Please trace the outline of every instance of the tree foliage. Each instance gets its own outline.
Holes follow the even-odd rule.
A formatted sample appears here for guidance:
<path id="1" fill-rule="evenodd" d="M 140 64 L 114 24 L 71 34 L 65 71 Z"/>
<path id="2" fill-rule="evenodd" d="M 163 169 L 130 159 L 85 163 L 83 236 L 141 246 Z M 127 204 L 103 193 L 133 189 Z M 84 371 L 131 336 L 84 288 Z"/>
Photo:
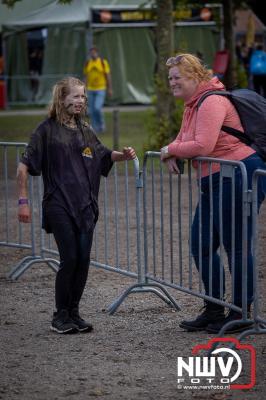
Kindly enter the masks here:
<path id="1" fill-rule="evenodd" d="M 1 3 L 7 5 L 7 7 L 12 8 L 15 4 L 16 3 L 21 1 L 23 0 L 0 0 L 3 2 Z M 59 2 L 63 4 L 67 4 L 72 2 L 72 0 L 59 0 Z"/>
<path id="2" fill-rule="evenodd" d="M 170 32 L 173 27 L 173 21 L 169 18 L 173 5 L 185 6 L 183 5 L 190 3 L 200 6 L 206 5 L 206 1 L 175 0 L 171 1 L 156 0 L 156 5 L 158 17 L 157 24 L 157 32 L 159 32 L 156 37 L 157 50 L 158 72 L 156 77 L 157 95 L 157 118 L 154 133 L 158 147 L 168 142 L 174 134 L 178 132 L 180 121 L 180 113 L 173 104 L 166 80 L 167 74 L 163 67 L 166 59 L 172 55 L 174 47 L 170 46 L 172 33 Z M 233 30 L 234 20 L 234 13 L 235 9 L 246 6 L 247 2 L 240 0 L 221 0 L 218 2 L 222 4 L 224 13 L 223 25 L 224 39 L 224 49 L 228 50 L 229 54 L 229 63 L 227 71 L 224 78 L 224 83 L 229 90 L 237 84 L 237 67 L 235 51 L 235 39 Z M 168 28 L 168 45 L 165 44 L 166 32 Z M 207 3 L 217 3 L 217 0 L 211 0 Z M 252 4 L 252 0 L 248 1 Z M 180 111 L 180 103 L 179 108 Z"/>

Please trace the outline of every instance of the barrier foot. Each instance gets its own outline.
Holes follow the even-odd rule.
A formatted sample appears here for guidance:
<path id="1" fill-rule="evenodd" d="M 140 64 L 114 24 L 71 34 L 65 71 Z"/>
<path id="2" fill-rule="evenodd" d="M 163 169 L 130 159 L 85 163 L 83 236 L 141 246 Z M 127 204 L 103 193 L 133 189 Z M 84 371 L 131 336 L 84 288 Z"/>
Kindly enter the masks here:
<path id="1" fill-rule="evenodd" d="M 229 322 L 222 327 L 217 335 L 217 337 L 224 337 L 225 333 L 228 328 L 233 327 L 236 323 L 241 325 L 242 323 L 243 325 L 246 324 L 248 322 L 255 323 L 254 319 L 253 321 L 249 319 L 247 320 L 243 320 L 243 319 L 241 320 L 233 321 Z M 249 330 L 251 330 L 252 326 L 251 324 L 243 333 Z"/>
<path id="2" fill-rule="evenodd" d="M 8 278 L 15 280 L 17 279 L 33 265 L 33 264 L 38 263 L 47 263 L 48 266 L 55 272 L 57 272 L 58 268 L 59 262 L 58 260 L 49 258 L 33 257 L 26 257 L 16 266 L 14 268 L 8 275 Z"/>
<path id="3" fill-rule="evenodd" d="M 251 335 L 256 334 L 265 334 L 266 332 L 266 326 L 264 324 L 260 323 L 255 323 L 255 324 L 254 328 L 248 329 L 241 333 L 241 334 L 237 336 L 237 339 L 240 341 L 244 338 Z"/>
<path id="4" fill-rule="evenodd" d="M 8 273 L 7 277 L 11 279 L 18 279 L 14 277 L 17 275 L 16 274 L 22 269 L 24 269 L 24 266 L 30 263 L 34 260 L 36 260 L 40 258 L 39 256 L 28 256 L 24 258 L 18 263 L 18 264 L 14 266 L 10 272 Z"/>
<path id="5" fill-rule="evenodd" d="M 162 285 L 158 284 L 149 284 L 139 283 L 131 286 L 123 293 L 107 308 L 107 312 L 111 315 L 115 313 L 118 308 L 130 293 L 146 293 L 148 292 L 156 294 L 159 297 L 170 306 L 174 308 L 179 311 L 181 309 L 180 308 L 174 299 Z M 157 289 L 159 289 L 164 293 L 162 293 Z"/>
<path id="6" fill-rule="evenodd" d="M 253 320 L 247 319 L 249 320 L 242 320 L 237 320 L 237 324 L 245 324 L 248 322 L 252 322 L 254 323 L 255 327 L 251 325 L 251 326 L 246 328 L 241 334 L 236 337 L 236 339 L 240 341 L 245 337 L 250 335 L 253 334 L 265 333 L 266 329 L 265 328 L 263 333 L 263 329 L 258 330 L 260 329 L 259 328 L 257 324 L 255 325 L 255 321 Z M 226 334 L 225 332 L 228 328 L 233 327 L 236 323 L 236 321 L 231 321 L 224 325 L 220 330 L 216 336 L 217 337 L 219 338 L 226 337 L 227 332 Z M 214 343 L 212 347 L 207 353 L 207 357 L 211 356 L 213 350 L 217 348 L 219 343 Z M 232 344 L 228 346 L 228 347 L 233 349 L 236 345 Z"/>
<path id="7" fill-rule="evenodd" d="M 55 273 L 58 272 L 60 262 L 57 260 L 53 260 L 55 259 L 49 260 L 46 259 L 44 260 L 47 264 Z"/>

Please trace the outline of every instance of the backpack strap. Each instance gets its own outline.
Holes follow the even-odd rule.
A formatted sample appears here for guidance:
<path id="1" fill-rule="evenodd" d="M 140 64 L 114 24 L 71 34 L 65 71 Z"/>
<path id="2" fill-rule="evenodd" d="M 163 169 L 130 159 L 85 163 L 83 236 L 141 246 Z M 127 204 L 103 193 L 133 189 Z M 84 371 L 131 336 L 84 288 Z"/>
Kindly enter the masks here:
<path id="1" fill-rule="evenodd" d="M 225 132 L 239 139 L 239 140 L 247 145 L 251 146 L 253 142 L 252 141 L 247 135 L 244 135 L 242 131 L 236 129 L 225 125 L 222 125 L 221 129 Z M 231 95 L 230 91 L 209 91 L 202 95 L 199 100 L 197 104 L 197 110 L 198 110 L 203 101 L 209 96 L 212 95 L 219 95 L 227 97 L 231 102 Z"/>
<path id="2" fill-rule="evenodd" d="M 234 128 L 228 126 L 222 125 L 222 130 L 229 134 L 234 136 L 239 139 L 239 140 L 247 145 L 251 146 L 253 142 L 247 135 L 243 135 L 243 132 Z"/>
<path id="3" fill-rule="evenodd" d="M 231 93 L 228 91 L 210 91 L 205 93 L 200 97 L 200 99 L 198 101 L 197 106 L 197 110 L 198 110 L 202 103 L 208 96 L 213 95 L 219 95 L 223 96 L 230 97 Z"/>

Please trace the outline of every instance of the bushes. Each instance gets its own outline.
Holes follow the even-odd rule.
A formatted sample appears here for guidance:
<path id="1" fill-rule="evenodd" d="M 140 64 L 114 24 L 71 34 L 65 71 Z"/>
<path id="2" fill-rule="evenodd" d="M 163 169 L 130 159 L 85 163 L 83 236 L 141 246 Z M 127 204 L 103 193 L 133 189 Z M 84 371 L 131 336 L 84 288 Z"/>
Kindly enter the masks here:
<path id="1" fill-rule="evenodd" d="M 170 142 L 176 137 L 181 125 L 182 118 L 183 112 L 183 103 L 180 99 L 175 102 L 174 108 L 172 112 L 170 117 L 163 115 L 157 116 L 156 108 L 150 112 L 147 119 L 148 139 L 144 146 L 144 151 L 150 150 L 159 151 L 161 147 L 162 147 Z"/>
<path id="2" fill-rule="evenodd" d="M 237 63 L 236 71 L 237 73 L 237 87 L 240 88 L 248 88 L 248 76 L 245 68 L 243 64 L 239 63 Z"/>

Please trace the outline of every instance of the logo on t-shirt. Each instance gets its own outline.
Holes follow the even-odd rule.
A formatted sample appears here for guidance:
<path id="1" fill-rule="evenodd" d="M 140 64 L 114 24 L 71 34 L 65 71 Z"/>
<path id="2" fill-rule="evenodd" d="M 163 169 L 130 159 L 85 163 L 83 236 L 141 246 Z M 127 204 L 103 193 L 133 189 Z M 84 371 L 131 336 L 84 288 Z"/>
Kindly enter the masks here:
<path id="1" fill-rule="evenodd" d="M 91 147 L 87 147 L 83 150 L 82 155 L 82 156 L 90 158 L 93 158 L 92 152 L 90 148 Z"/>

